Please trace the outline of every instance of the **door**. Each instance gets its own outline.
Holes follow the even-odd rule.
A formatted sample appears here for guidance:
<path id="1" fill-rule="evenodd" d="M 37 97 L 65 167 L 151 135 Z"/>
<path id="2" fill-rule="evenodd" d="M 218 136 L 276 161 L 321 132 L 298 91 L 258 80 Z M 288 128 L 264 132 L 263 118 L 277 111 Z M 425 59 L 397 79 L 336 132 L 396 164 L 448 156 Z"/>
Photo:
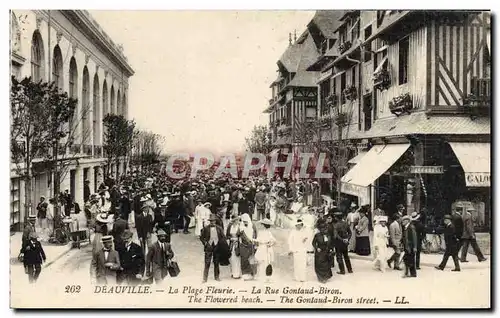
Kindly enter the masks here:
<path id="1" fill-rule="evenodd" d="M 74 196 L 76 189 L 76 170 L 74 169 L 70 171 L 70 195 L 71 193 L 72 200 L 74 200 Z"/>

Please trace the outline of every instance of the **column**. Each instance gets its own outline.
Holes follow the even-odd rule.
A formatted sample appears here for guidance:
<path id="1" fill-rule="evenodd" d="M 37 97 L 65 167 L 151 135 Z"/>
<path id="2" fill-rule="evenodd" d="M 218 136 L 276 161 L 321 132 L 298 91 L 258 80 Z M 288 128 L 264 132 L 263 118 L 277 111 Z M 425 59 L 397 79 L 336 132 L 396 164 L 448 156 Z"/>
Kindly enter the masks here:
<path id="1" fill-rule="evenodd" d="M 82 209 L 84 200 L 83 193 L 84 177 L 83 171 L 83 167 L 79 166 L 77 168 L 76 166 L 75 181 L 75 188 L 74 199 L 80 206 Z"/>
<path id="2" fill-rule="evenodd" d="M 95 170 L 93 166 L 92 166 L 90 167 L 89 168 L 89 174 L 88 179 L 90 182 L 89 181 L 90 192 L 91 194 L 95 192 L 94 190 L 95 188 L 95 180 L 94 176 Z"/>

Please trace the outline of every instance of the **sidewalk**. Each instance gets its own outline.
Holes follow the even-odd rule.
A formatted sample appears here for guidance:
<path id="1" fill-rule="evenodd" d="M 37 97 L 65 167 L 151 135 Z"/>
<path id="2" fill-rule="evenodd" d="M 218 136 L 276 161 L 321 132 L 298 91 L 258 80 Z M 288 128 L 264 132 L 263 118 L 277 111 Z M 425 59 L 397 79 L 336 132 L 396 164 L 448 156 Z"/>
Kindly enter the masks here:
<path id="1" fill-rule="evenodd" d="M 72 248 L 72 242 L 70 242 L 66 245 L 56 245 L 46 242 L 42 241 L 42 246 L 46 255 L 46 261 L 43 265 L 43 269 L 51 265 L 56 261 L 69 252 Z M 10 236 L 10 266 L 21 266 L 22 264 L 17 258 L 19 254 L 21 248 L 22 238 L 22 232 L 17 232 Z M 86 228 L 86 222 L 84 213 L 77 214 L 79 215 L 73 214 L 70 216 L 73 218 L 77 218 L 80 225 L 80 229 Z"/>
<path id="2" fill-rule="evenodd" d="M 421 267 L 434 267 L 438 265 L 442 260 L 444 254 L 427 254 L 421 253 L 421 259 L 420 263 Z M 470 262 L 460 264 L 463 269 L 471 269 L 486 268 L 490 268 L 491 264 L 490 259 L 484 262 L 478 262 L 476 256 L 468 254 L 468 261 Z M 275 228 L 272 230 L 274 235 L 277 240 L 283 242 L 287 242 L 288 237 L 290 229 Z M 370 255 L 364 256 L 358 255 L 354 253 L 349 253 L 350 258 L 353 259 L 367 261 L 372 262 L 374 257 Z M 453 260 L 450 258 L 447 265 L 448 267 L 453 266 Z"/>

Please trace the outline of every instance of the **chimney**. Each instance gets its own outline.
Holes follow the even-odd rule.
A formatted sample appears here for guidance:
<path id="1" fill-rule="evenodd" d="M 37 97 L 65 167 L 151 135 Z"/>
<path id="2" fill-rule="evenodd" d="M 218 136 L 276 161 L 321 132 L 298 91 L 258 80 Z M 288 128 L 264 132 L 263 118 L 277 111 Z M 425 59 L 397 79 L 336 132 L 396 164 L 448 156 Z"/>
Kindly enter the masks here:
<path id="1" fill-rule="evenodd" d="M 294 31 L 294 42 L 298 41 L 297 40 L 296 28 Z"/>
<path id="2" fill-rule="evenodd" d="M 292 40 L 291 33 L 289 33 L 289 43 L 290 47 L 292 44 Z"/>

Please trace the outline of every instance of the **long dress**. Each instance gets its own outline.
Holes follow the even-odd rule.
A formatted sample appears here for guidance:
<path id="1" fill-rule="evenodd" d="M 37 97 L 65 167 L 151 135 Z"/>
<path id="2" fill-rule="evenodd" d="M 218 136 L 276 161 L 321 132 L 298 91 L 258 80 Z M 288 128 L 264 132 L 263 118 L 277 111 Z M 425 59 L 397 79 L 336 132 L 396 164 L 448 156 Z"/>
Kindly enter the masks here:
<path id="1" fill-rule="evenodd" d="M 387 264 L 386 264 L 388 257 L 388 251 L 387 244 L 388 244 L 387 240 L 389 236 L 388 228 L 377 223 L 374 227 L 373 239 L 374 251 L 375 251 L 374 266 L 384 272 L 386 268 Z"/>
<path id="2" fill-rule="evenodd" d="M 252 240 L 257 238 L 257 232 L 254 224 L 250 221 L 246 227 L 242 221 L 240 224 L 240 245 L 241 267 L 242 273 L 244 279 L 248 280 L 252 278 L 255 274 L 255 269 L 253 261 L 255 252 L 254 247 Z"/>
<path id="3" fill-rule="evenodd" d="M 333 244 L 330 235 L 322 233 L 316 233 L 316 235 L 314 236 L 312 244 L 314 248 L 314 269 L 319 281 L 324 283 L 333 276 L 331 268 L 333 259 L 332 254 Z"/>
<path id="4" fill-rule="evenodd" d="M 310 240 L 309 236 L 310 232 L 306 229 L 302 228 L 301 230 L 294 229 L 292 230 L 288 239 L 289 250 L 293 255 L 294 275 L 294 279 L 299 282 L 305 282 L 307 275 L 307 252 L 309 248 L 310 244 Z"/>
<path id="5" fill-rule="evenodd" d="M 370 246 L 369 233 L 368 229 L 369 221 L 368 219 L 365 215 L 358 223 L 356 227 L 356 242 L 355 251 L 358 255 L 362 255 L 365 256 L 370 255 L 371 251 Z"/>
<path id="6" fill-rule="evenodd" d="M 203 227 L 203 223 L 201 217 L 201 210 L 202 206 L 200 203 L 195 209 L 194 215 L 195 217 L 195 231 L 194 231 L 196 236 L 200 236 L 201 235 L 201 231 Z"/>
<path id="7" fill-rule="evenodd" d="M 267 202 L 269 214 L 269 218 L 275 225 L 276 219 L 276 209 L 275 205 L 276 201 L 275 199 L 269 199 L 268 204 Z"/>
<path id="8" fill-rule="evenodd" d="M 92 253 L 94 254 L 101 250 L 102 250 L 103 246 L 102 241 L 101 242 L 102 237 L 108 234 L 108 228 L 107 224 L 96 221 L 95 226 L 95 232 L 94 237 L 92 243 Z"/>
<path id="9" fill-rule="evenodd" d="M 230 257 L 231 277 L 235 279 L 241 278 L 242 273 L 241 268 L 241 259 L 239 253 L 240 239 L 238 235 L 239 231 L 239 223 L 233 223 L 228 226 L 227 235 L 230 242 L 229 244 L 230 252 Z"/>
<path id="10" fill-rule="evenodd" d="M 266 269 L 268 265 L 273 266 L 274 260 L 274 249 L 273 247 L 276 242 L 276 240 L 272 234 L 270 230 L 265 228 L 259 232 L 258 238 L 255 240 L 258 244 L 256 252 L 255 257 L 258 263 L 258 274 L 259 278 L 263 278 L 268 275 L 266 275 Z"/>

